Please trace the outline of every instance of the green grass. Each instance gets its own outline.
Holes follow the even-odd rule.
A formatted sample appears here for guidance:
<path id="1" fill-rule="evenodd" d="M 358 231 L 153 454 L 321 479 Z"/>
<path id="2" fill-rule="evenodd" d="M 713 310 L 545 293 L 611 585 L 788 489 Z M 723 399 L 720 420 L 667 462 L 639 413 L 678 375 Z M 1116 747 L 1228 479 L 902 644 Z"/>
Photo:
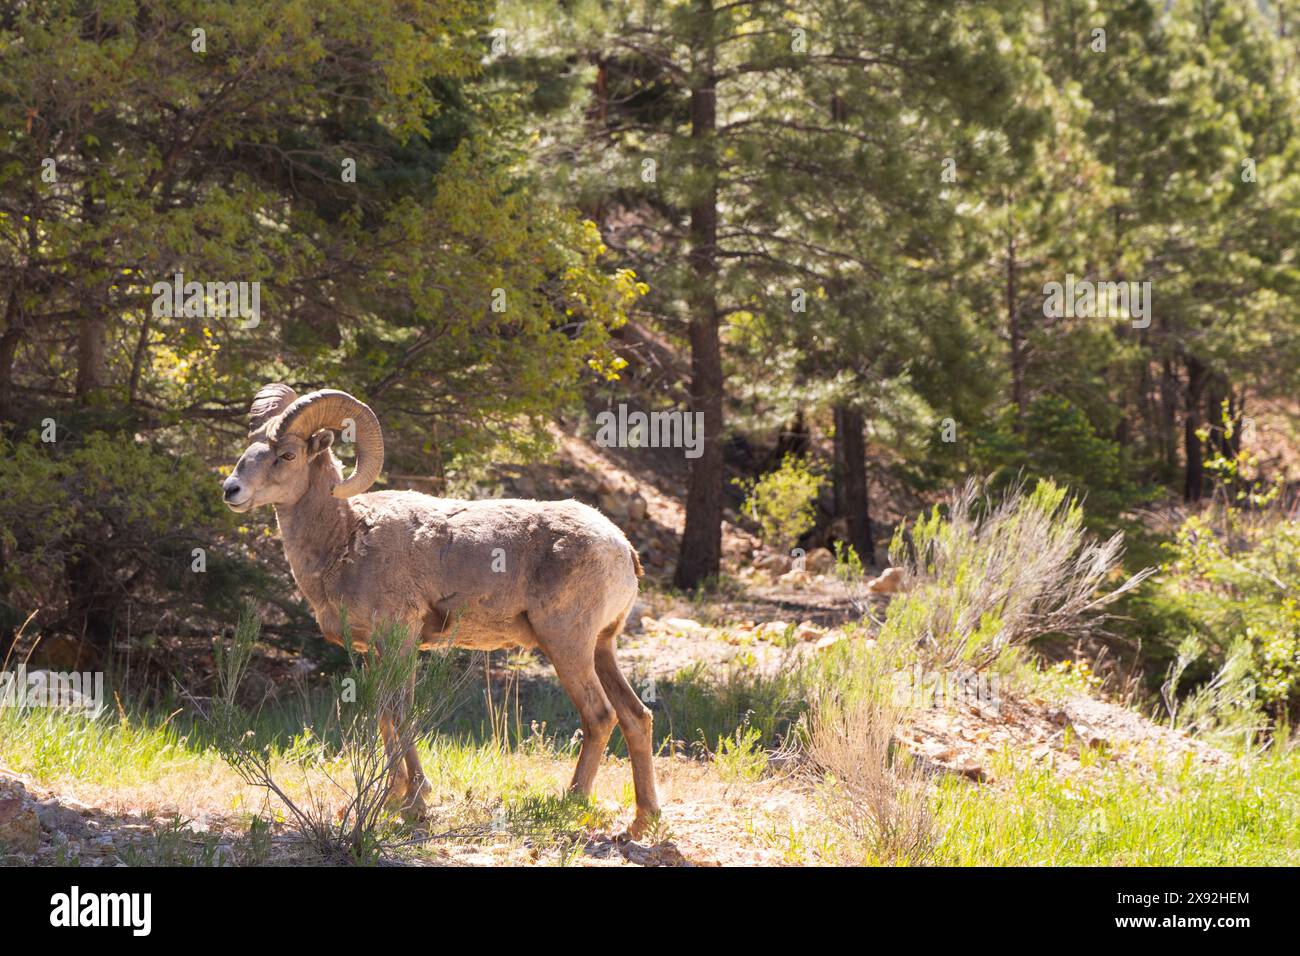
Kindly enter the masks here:
<path id="1" fill-rule="evenodd" d="M 126 720 L 108 714 L 95 719 L 52 709 L 0 708 L 0 760 L 14 769 L 41 779 L 69 778 L 100 784 L 120 783 L 148 784 L 162 781 L 168 775 L 195 769 L 203 763 L 215 767 L 223 764 L 219 755 L 184 735 L 178 725 L 165 717 L 142 715 Z"/>
<path id="2" fill-rule="evenodd" d="M 1186 764 L 1154 774 L 1154 780 L 1119 766 L 1108 767 L 1097 782 L 1085 783 L 1058 776 L 1042 766 L 1018 767 L 1006 759 L 993 768 L 1004 788 L 975 787 L 955 779 L 942 780 L 933 805 L 943 833 L 934 863 L 942 865 L 1012 865 L 1195 866 L 1298 865 L 1300 855 L 1300 756 L 1293 753 L 1268 755 L 1212 772 Z"/>
<path id="3" fill-rule="evenodd" d="M 992 787 L 943 776 L 930 797 L 941 836 L 932 863 L 947 865 L 1299 865 L 1300 851 L 1300 750 L 1235 759 L 1214 772 L 1188 763 L 1136 764 L 1097 755 L 1086 761 L 1087 779 L 1069 778 L 1011 753 L 994 762 Z M 418 746 L 443 817 L 436 826 L 482 845 L 510 841 L 537 850 L 543 863 L 573 862 L 587 832 L 611 828 L 617 814 L 608 802 L 590 803 L 564 796 L 575 753 L 556 695 L 539 686 L 536 701 L 525 693 L 517 707 L 527 724 L 509 714 L 509 733 L 491 733 L 503 720 L 466 713 L 453 731 L 423 739 Z M 107 713 L 95 720 L 54 710 L 0 709 L 0 763 L 52 785 L 81 782 L 116 792 L 135 787 L 169 807 L 180 792 L 197 793 L 246 833 L 234 843 L 234 861 L 259 862 L 267 859 L 266 834 L 237 778 L 221 759 L 200 719 L 161 712 Z M 749 787 L 759 785 L 770 750 L 799 744 L 792 732 L 813 688 L 847 671 L 849 654 L 833 649 L 807 665 L 766 675 L 745 667 L 714 675 L 697 668 L 660 683 L 656 722 L 661 735 L 711 744 L 707 774 L 731 787 L 732 798 L 743 802 Z M 272 745 L 276 765 L 288 777 L 303 769 L 303 755 L 321 748 L 308 728 L 321 704 L 311 696 L 260 711 L 253 732 Z M 129 862 L 164 861 L 219 865 L 232 861 L 211 836 L 192 834 L 162 811 L 150 836 L 128 851 Z M 770 838 L 788 846 L 791 860 L 832 859 L 836 835 L 823 826 L 786 824 Z M 624 817 L 633 805 L 630 786 L 615 798 Z M 530 725 L 538 705 L 555 724 Z M 674 819 L 671 800 L 665 806 L 667 825 Z"/>

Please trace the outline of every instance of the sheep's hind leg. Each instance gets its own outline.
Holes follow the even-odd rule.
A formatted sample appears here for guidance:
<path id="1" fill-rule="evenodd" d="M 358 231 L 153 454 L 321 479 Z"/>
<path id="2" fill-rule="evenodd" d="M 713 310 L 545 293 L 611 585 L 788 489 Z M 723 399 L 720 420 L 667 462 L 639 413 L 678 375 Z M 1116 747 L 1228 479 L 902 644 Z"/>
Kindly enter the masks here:
<path id="1" fill-rule="evenodd" d="M 617 665 L 614 655 L 614 642 L 623 622 L 621 618 L 601 633 L 595 651 L 595 669 L 602 686 L 617 712 L 618 720 L 627 744 L 632 769 L 637 810 L 635 820 L 627 831 L 632 840 L 641 838 L 658 817 L 660 812 L 653 763 L 653 720 L 651 712 L 642 702 Z"/>

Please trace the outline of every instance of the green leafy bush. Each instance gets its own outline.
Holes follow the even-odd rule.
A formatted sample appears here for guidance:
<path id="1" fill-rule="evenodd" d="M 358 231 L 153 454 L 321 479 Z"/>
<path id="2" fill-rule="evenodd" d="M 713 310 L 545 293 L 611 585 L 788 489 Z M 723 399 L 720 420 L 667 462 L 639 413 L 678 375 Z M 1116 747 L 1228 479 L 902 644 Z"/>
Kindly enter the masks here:
<path id="1" fill-rule="evenodd" d="M 1030 403 L 1019 431 L 1015 431 L 1010 413 L 994 427 L 976 433 L 976 466 L 991 472 L 991 485 L 996 488 L 1008 487 L 1026 479 L 1046 478 L 1086 495 L 1089 515 L 1094 518 L 1115 519 L 1123 509 L 1148 499 L 1151 492 L 1134 484 L 1128 476 L 1132 470 L 1125 461 L 1119 444 L 1100 435 L 1083 411 L 1064 398 L 1043 395 Z"/>
<path id="2" fill-rule="evenodd" d="M 745 509 L 758 525 L 760 538 L 768 546 L 776 550 L 786 551 L 793 547 L 801 536 L 813 527 L 815 520 L 815 502 L 826 478 L 813 470 L 803 458 L 788 454 L 778 468 L 757 479 L 737 480 L 733 482 L 746 493 Z"/>
<path id="3" fill-rule="evenodd" d="M 147 629 L 169 611 L 202 618 L 231 613 L 245 594 L 266 589 L 267 577 L 222 545 L 233 528 L 232 514 L 223 506 L 214 476 L 199 459 L 133 440 L 130 434 L 92 433 L 83 441 L 42 442 L 35 433 L 11 442 L 0 438 L 0 482 L 7 491 L 0 499 L 0 600 L 8 609 L 7 618 L 22 620 L 33 610 L 42 610 L 34 626 L 61 629 L 104 641 L 124 625 L 125 607 L 131 603 L 133 629 Z"/>
<path id="4" fill-rule="evenodd" d="M 1139 633 L 1194 638 L 1198 652 L 1178 669 L 1184 685 L 1194 689 L 1210 681 L 1229 664 L 1233 649 L 1239 645 L 1260 706 L 1277 720 L 1292 720 L 1300 710 L 1300 523 L 1274 510 L 1258 513 L 1219 508 L 1186 518 L 1168 547 L 1157 586 L 1147 600 L 1136 605 Z"/>

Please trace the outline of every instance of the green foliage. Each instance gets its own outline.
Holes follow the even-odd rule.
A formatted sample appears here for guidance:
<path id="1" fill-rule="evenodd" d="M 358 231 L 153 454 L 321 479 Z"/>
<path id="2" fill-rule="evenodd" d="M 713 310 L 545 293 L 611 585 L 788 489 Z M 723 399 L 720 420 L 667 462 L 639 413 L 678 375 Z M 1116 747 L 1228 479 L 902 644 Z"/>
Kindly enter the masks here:
<path id="1" fill-rule="evenodd" d="M 762 732 L 758 727 L 744 726 L 737 728 L 732 735 L 719 737 L 713 756 L 713 761 L 722 780 L 729 783 L 751 783 L 760 779 L 767 770 L 769 757 L 762 745 Z"/>
<path id="2" fill-rule="evenodd" d="M 1248 750 L 1255 742 L 1264 725 L 1253 675 L 1252 647 L 1247 639 L 1238 638 L 1227 651 L 1222 666 L 1210 679 L 1197 687 L 1184 699 L 1179 699 L 1179 682 L 1188 665 L 1201 656 L 1203 648 L 1197 637 L 1189 636 L 1179 645 L 1178 656 L 1162 689 L 1171 725 L 1206 739 Z"/>
<path id="3" fill-rule="evenodd" d="M 1218 423 L 1212 427 L 1207 426 L 1197 430 L 1196 437 L 1206 451 L 1205 470 L 1216 482 L 1216 496 L 1225 507 L 1264 509 L 1278 500 L 1283 490 L 1281 474 L 1273 482 L 1266 482 L 1261 475 L 1259 456 L 1251 448 L 1242 447 L 1239 432 L 1241 424 L 1234 416 L 1228 399 L 1224 399 L 1220 406 Z"/>
<path id="4" fill-rule="evenodd" d="M 1196 689 L 1217 682 L 1250 680 L 1259 705 L 1275 720 L 1291 723 L 1300 711 L 1300 599 L 1300 524 L 1275 510 L 1254 513 L 1221 508 L 1185 519 L 1169 546 L 1154 592 L 1134 609 L 1139 616 L 1135 630 L 1154 642 L 1175 637 L 1179 646 L 1171 668 L 1177 668 L 1178 682 Z"/>
<path id="5" fill-rule="evenodd" d="M 305 737 L 283 753 L 304 782 L 315 772 L 323 773 L 330 783 L 329 789 L 308 785 L 305 796 L 294 797 L 277 762 L 277 744 L 255 734 L 253 716 L 239 701 L 239 687 L 261 629 L 258 614 L 249 606 L 242 613 L 230 646 L 215 651 L 219 693 L 211 700 L 209 717 L 214 741 L 222 756 L 247 785 L 261 788 L 277 799 L 301 839 L 325 857 L 360 864 L 375 864 L 396 838 L 389 789 L 390 775 L 400 764 L 407 748 L 436 729 L 454 708 L 465 673 L 447 665 L 448 657 L 433 654 L 431 667 L 422 665 L 417 647 L 399 624 L 376 627 L 364 660 L 354 655 L 350 672 L 334 677 L 329 716 L 323 724 L 308 724 Z M 343 631 L 345 645 L 352 643 L 346 622 Z"/>
<path id="6" fill-rule="evenodd" d="M 542 201 L 525 181 L 523 118 L 480 79 L 482 8 L 456 0 L 420 3 L 344 0 L 175 4 L 167 0 L 133 0 L 96 7 L 81 0 L 57 0 L 15 11 L 0 24 L 0 313 L 0 433 L 17 446 L 30 423 L 52 417 L 75 436 L 77 453 L 27 453 L 4 465 L 22 496 L 4 512 L 6 600 L 18 610 L 76 601 L 66 619 L 43 621 L 105 643 L 131 600 L 135 633 L 151 632 L 162 615 L 205 601 L 216 614 L 232 613 L 235 593 L 265 590 L 219 555 L 218 529 L 232 530 L 209 473 L 200 482 L 201 465 L 231 462 L 244 435 L 238 421 L 256 389 L 270 380 L 347 389 L 373 404 L 383 419 L 391 468 L 433 475 L 498 445 L 534 450 L 550 413 L 576 398 L 580 380 L 617 375 L 621 364 L 605 340 L 646 287 L 629 269 L 609 266 L 598 229 L 562 203 Z M 154 284 L 180 273 L 186 281 L 259 283 L 261 315 L 165 315 L 155 308 Z M 210 549 L 207 575 L 182 574 L 191 545 Z M 204 29 L 205 50 L 192 49 L 196 24 Z"/>
<path id="7" fill-rule="evenodd" d="M 897 700 L 893 656 L 877 646 L 856 642 L 840 650 L 834 669 L 821 671 L 802 736 L 826 817 L 845 839 L 842 854 L 850 864 L 923 864 L 930 858 L 938 835 L 934 827 L 927 784 L 919 765 L 895 743 L 903 722 L 903 709 Z"/>
<path id="8" fill-rule="evenodd" d="M 973 457 L 975 466 L 989 473 L 996 488 L 1008 487 L 1020 481 L 1044 478 L 1087 494 L 1088 515 L 1111 522 L 1125 509 L 1149 499 L 1152 491 L 1140 489 L 1131 479 L 1131 470 L 1118 444 L 1099 435 L 1084 412 L 1065 398 L 1047 395 L 1037 398 L 1030 405 L 1019 432 L 1014 428 L 1014 419 L 1009 411 L 992 427 L 976 431 Z"/>
<path id="9" fill-rule="evenodd" d="M 760 539 L 773 550 L 787 551 L 794 546 L 802 535 L 813 527 L 817 497 L 826 480 L 824 476 L 815 472 L 807 460 L 793 455 L 786 455 L 778 468 L 756 479 L 737 479 L 733 482 L 744 491 L 746 496 L 744 508 L 758 526 Z"/>
<path id="10" fill-rule="evenodd" d="M 1115 767 L 1088 781 L 1063 776 L 1044 766 L 998 762 L 992 768 L 1001 786 L 975 787 L 952 777 L 940 781 L 934 812 L 942 834 L 933 863 L 951 866 L 1191 866 L 1296 865 L 1300 860 L 1300 831 L 1293 825 L 1300 808 L 1300 763 L 1293 754 L 1275 752 L 1251 761 L 1231 761 L 1226 768 L 1214 770 L 1182 766 L 1138 773 Z"/>
<path id="11" fill-rule="evenodd" d="M 659 713 L 656 717 L 655 730 L 659 745 L 672 741 L 696 744 L 707 752 L 709 742 L 740 733 L 751 738 L 751 747 L 773 750 L 778 749 L 805 708 L 810 674 L 791 658 L 772 671 L 762 671 L 738 661 L 721 674 L 701 663 L 685 668 L 669 679 L 655 681 L 654 694 Z"/>
<path id="12" fill-rule="evenodd" d="M 525 794 L 508 804 L 506 811 L 506 823 L 512 831 L 535 841 L 555 842 L 565 837 L 573 840 L 583 831 L 609 827 L 612 823 L 612 814 L 581 795 L 566 793 L 562 795 Z"/>
<path id="13" fill-rule="evenodd" d="M 65 626 L 80 631 L 75 615 L 80 586 L 104 591 L 115 602 L 136 601 L 135 626 L 150 628 L 157 613 L 167 608 L 193 618 L 216 619 L 235 610 L 243 595 L 268 589 L 266 578 L 223 543 L 233 527 L 232 514 L 221 504 L 212 473 L 194 456 L 122 435 L 92 432 L 81 441 L 63 438 L 47 444 L 35 432 L 11 442 L 0 436 L 0 481 L 8 490 L 0 501 L 0 598 L 23 616 L 40 608 L 37 626 Z"/>

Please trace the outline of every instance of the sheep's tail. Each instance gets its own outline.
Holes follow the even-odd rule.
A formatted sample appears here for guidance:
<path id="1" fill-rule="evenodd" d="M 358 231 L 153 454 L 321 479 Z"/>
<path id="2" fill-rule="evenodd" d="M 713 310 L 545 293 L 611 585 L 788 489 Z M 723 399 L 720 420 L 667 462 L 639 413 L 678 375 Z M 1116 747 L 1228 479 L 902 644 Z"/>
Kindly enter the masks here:
<path id="1" fill-rule="evenodd" d="M 635 574 L 638 579 L 644 577 L 644 571 L 636 548 L 629 543 L 629 548 L 631 555 Z"/>

